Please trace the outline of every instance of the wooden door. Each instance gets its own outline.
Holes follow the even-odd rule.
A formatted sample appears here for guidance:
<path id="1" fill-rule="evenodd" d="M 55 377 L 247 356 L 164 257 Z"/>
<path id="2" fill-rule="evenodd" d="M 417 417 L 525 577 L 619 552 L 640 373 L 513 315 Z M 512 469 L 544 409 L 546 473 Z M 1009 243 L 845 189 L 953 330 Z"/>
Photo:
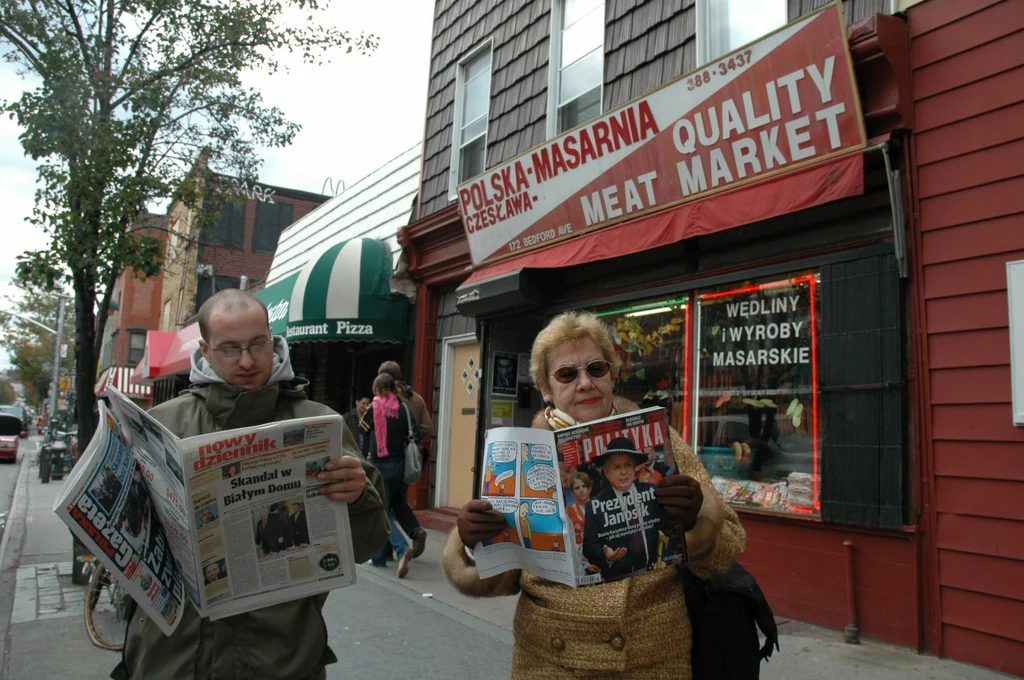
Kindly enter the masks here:
<path id="1" fill-rule="evenodd" d="M 480 381 L 479 377 L 480 349 L 479 342 L 453 346 L 452 374 L 450 378 L 451 388 L 447 406 L 449 410 L 449 422 L 447 468 L 447 495 L 446 506 L 459 509 L 473 497 L 473 489 L 477 411 L 479 403 Z"/>

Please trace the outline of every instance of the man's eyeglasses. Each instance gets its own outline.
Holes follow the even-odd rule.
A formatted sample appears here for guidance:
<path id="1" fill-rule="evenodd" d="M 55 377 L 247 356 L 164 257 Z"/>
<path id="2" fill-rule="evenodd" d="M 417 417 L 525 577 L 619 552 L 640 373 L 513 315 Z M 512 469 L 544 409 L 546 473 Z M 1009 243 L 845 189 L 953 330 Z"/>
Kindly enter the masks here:
<path id="1" fill-rule="evenodd" d="M 583 367 L 572 365 L 568 365 L 560 367 L 551 375 L 560 383 L 565 384 L 573 384 L 579 377 L 581 370 L 585 370 L 588 376 L 593 379 L 599 379 L 604 377 L 609 374 L 611 367 L 611 363 L 606 360 L 595 360 L 588 363 Z"/>
<path id="2" fill-rule="evenodd" d="M 264 342 L 252 344 L 247 347 L 236 347 L 216 348 L 210 347 L 211 351 L 217 352 L 224 358 L 228 360 L 235 360 L 239 359 L 243 351 L 247 351 L 253 357 L 264 356 L 273 349 L 273 340 Z"/>

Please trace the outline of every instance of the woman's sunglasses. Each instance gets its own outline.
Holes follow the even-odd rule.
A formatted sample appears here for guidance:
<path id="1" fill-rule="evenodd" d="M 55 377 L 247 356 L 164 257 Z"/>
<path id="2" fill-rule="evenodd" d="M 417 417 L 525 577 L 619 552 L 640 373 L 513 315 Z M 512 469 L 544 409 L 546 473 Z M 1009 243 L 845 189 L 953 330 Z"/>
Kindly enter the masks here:
<path id="1" fill-rule="evenodd" d="M 551 374 L 559 383 L 566 384 L 574 383 L 579 377 L 581 369 L 586 371 L 589 377 L 593 379 L 599 379 L 604 377 L 609 374 L 611 367 L 611 363 L 606 360 L 595 360 L 590 362 L 584 367 L 569 365 L 559 367 L 555 372 Z"/>

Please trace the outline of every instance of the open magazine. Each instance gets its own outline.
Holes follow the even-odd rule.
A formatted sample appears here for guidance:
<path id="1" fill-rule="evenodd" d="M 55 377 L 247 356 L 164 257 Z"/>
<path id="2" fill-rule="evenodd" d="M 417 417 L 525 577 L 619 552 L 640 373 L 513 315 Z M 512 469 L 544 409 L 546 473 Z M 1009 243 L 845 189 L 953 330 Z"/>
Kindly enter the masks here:
<path id="1" fill-rule="evenodd" d="M 686 561 L 685 537 L 679 523 L 656 502 L 653 490 L 663 477 L 676 473 L 665 409 L 658 407 L 623 414 L 552 432 L 533 428 L 497 428 L 487 431 L 481 497 L 505 516 L 506 528 L 500 535 L 475 547 L 474 554 L 481 579 L 512 569 L 524 569 L 552 581 L 575 587 L 609 581 Z"/>
<path id="2" fill-rule="evenodd" d="M 179 439 L 114 388 L 108 390 L 111 406 L 100 405 L 100 424 L 55 502 L 54 511 L 105 566 L 146 613 L 169 635 L 178 623 L 187 597 L 202 616 L 216 619 L 350 585 L 356 580 L 347 504 L 334 502 L 321 494 L 317 477 L 328 461 L 341 455 L 342 427 L 341 416 L 305 418 Z"/>

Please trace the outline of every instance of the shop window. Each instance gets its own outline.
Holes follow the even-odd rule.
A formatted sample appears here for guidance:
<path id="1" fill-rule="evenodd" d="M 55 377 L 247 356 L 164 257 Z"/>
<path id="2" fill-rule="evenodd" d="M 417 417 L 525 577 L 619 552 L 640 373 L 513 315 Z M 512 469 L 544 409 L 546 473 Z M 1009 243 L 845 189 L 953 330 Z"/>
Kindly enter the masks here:
<path id="1" fill-rule="evenodd" d="M 704 64 L 742 46 L 755 41 L 764 35 L 786 24 L 788 11 L 786 0 L 697 0 L 697 62 Z"/>
<path id="2" fill-rule="evenodd" d="M 283 202 L 262 202 L 257 202 L 253 238 L 252 253 L 273 254 L 276 250 L 280 234 L 284 229 L 291 225 L 293 218 L 293 204 Z"/>
<path id="3" fill-rule="evenodd" d="M 239 288 L 240 282 L 239 277 L 217 275 L 213 276 L 206 275 L 200 277 L 198 283 L 196 301 L 196 310 L 217 291 L 233 288 Z"/>
<path id="4" fill-rule="evenodd" d="M 127 362 L 129 366 L 134 367 L 141 361 L 145 350 L 146 340 L 146 332 L 129 332 L 129 342 Z"/>
<path id="5" fill-rule="evenodd" d="M 818 307 L 816 274 L 809 274 L 778 280 L 745 284 L 702 293 L 698 298 L 696 422 L 694 446 L 718 490 L 728 502 L 764 510 L 808 514 L 820 513 L 821 475 L 817 377 Z"/>
<path id="6" fill-rule="evenodd" d="M 217 220 L 210 234 L 208 241 L 211 245 L 217 245 L 241 250 L 244 246 L 244 206 L 239 206 L 229 200 L 225 200 L 219 205 Z"/>
<path id="7" fill-rule="evenodd" d="M 686 298 L 640 304 L 624 309 L 600 311 L 596 314 L 612 329 L 617 352 L 623 363 L 618 379 L 614 387 L 615 393 L 631 400 L 643 407 L 662 406 L 668 410 L 671 426 L 687 438 L 688 430 L 684 421 L 686 390 L 686 342 L 688 305 Z"/>
<path id="8" fill-rule="evenodd" d="M 455 106 L 451 169 L 450 197 L 455 198 L 457 185 L 484 172 L 486 164 L 487 129 L 489 115 L 492 50 L 489 42 L 485 47 L 476 50 L 459 63 L 456 78 Z"/>
<path id="9" fill-rule="evenodd" d="M 551 50 L 549 69 L 549 93 L 548 136 L 552 137 L 588 121 L 601 113 L 604 51 L 605 0 L 554 0 L 552 9 Z"/>

